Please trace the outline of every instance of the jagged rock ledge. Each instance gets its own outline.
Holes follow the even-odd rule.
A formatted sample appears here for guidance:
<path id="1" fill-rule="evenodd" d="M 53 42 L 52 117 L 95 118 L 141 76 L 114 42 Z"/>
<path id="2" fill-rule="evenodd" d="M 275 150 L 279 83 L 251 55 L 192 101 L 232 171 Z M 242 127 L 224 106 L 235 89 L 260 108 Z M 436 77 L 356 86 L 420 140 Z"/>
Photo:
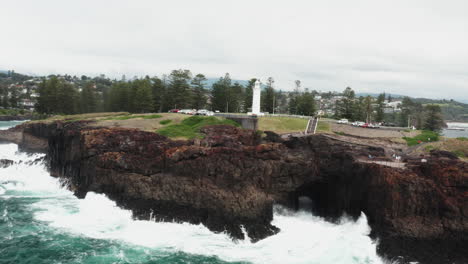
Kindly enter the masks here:
<path id="1" fill-rule="evenodd" d="M 294 138 L 284 141 L 270 133 L 262 140 L 256 132 L 227 126 L 212 126 L 203 129 L 204 138 L 190 141 L 174 141 L 153 133 L 133 129 L 88 127 L 84 122 L 31 123 L 0 133 L 0 139 L 11 140 L 28 150 L 47 151 L 52 175 L 63 179 L 78 197 L 83 197 L 90 191 L 106 194 L 121 206 L 131 209 L 137 218 L 148 219 L 152 216 L 158 220 L 202 223 L 215 232 L 227 231 L 233 238 L 244 239 L 243 226 L 252 240 L 258 241 L 279 231 L 271 224 L 273 203 L 278 203 L 291 208 L 300 208 L 300 197 L 309 197 L 314 203 L 313 212 L 334 221 L 344 214 L 356 218 L 363 212 L 367 215 L 373 238 L 379 238 L 378 252 L 390 258 L 403 257 L 403 262 L 416 260 L 422 263 L 468 263 L 468 257 L 468 168 L 466 163 L 436 153 L 425 162 L 409 157 L 405 168 L 393 168 L 379 164 L 360 162 L 370 155 L 385 161 L 385 152 L 382 148 L 348 143 L 323 135 Z"/>

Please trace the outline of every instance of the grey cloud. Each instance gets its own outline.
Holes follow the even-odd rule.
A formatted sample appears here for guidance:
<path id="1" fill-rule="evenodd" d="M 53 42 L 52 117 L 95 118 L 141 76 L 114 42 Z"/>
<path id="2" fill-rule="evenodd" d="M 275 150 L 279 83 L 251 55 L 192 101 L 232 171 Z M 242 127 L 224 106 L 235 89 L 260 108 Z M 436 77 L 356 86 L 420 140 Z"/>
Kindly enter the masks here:
<path id="1" fill-rule="evenodd" d="M 286 90 L 294 89 L 294 80 L 300 79 L 306 88 L 342 91 L 348 85 L 359 91 L 401 93 L 413 96 L 446 97 L 468 100 L 468 37 L 466 33 L 468 2 L 459 0 L 440 1 L 436 0 L 392 1 L 357 0 L 353 1 L 338 0 L 316 1 L 296 0 L 291 2 L 259 0 L 253 1 L 246 0 L 232 1 L 204 0 L 197 1 L 105 0 L 97 1 L 20 0 L 4 2 L 0 11 L 0 23 L 5 26 L 2 33 L 0 69 L 12 69 L 40 74 L 54 73 L 89 74 L 105 73 L 114 77 L 166 73 L 175 68 L 187 68 L 216 78 L 229 71 L 234 79 L 265 78 L 273 76 L 279 89 Z"/>

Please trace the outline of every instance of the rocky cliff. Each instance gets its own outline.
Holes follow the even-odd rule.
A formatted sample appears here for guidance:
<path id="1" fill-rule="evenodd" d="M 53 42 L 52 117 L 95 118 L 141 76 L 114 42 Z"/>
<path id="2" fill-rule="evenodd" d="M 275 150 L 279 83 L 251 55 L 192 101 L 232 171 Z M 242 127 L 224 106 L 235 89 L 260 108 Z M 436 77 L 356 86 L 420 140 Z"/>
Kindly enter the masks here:
<path id="1" fill-rule="evenodd" d="M 312 212 L 334 221 L 344 214 L 357 217 L 363 212 L 367 215 L 373 237 L 379 239 L 378 252 L 390 258 L 402 256 L 405 261 L 417 260 L 423 263 L 468 263 L 466 247 L 468 240 L 468 168 L 466 163 L 441 156 L 426 157 L 426 162 L 409 158 L 405 168 L 395 168 L 371 161 L 363 162 L 369 155 L 379 160 L 386 160 L 384 149 L 377 147 L 353 144 L 327 136 L 319 135 L 283 140 L 272 133 L 262 139 L 257 132 L 226 126 L 214 126 L 203 128 L 204 138 L 190 141 L 174 141 L 153 133 L 131 129 L 87 127 L 85 122 L 29 124 L 17 129 L 23 134 L 17 139 L 27 149 L 41 149 L 47 141 L 51 174 L 61 178 L 80 198 L 90 191 L 104 193 L 124 207 L 132 209 L 136 218 L 170 221 L 187 221 L 193 223 L 202 223 L 215 232 L 227 231 L 234 239 L 245 239 L 245 231 L 254 242 L 278 232 L 278 228 L 271 225 L 273 204 L 277 203 L 293 208 L 301 208 L 301 197 L 309 197 L 313 202 Z"/>

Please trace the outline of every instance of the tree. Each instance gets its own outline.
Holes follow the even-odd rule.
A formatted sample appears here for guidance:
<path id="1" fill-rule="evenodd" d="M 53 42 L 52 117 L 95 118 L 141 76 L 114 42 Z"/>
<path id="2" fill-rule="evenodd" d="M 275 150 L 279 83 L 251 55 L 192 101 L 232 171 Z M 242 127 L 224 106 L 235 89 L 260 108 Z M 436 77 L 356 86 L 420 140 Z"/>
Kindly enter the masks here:
<path id="1" fill-rule="evenodd" d="M 335 115 L 338 117 L 347 118 L 347 119 L 351 119 L 353 118 L 353 114 L 355 99 L 355 92 L 349 87 L 347 87 L 343 92 L 343 98 L 336 103 L 336 111 Z"/>
<path id="2" fill-rule="evenodd" d="M 173 70 L 169 76 L 169 83 L 167 91 L 167 97 L 166 99 L 167 107 L 172 108 L 189 108 L 192 104 L 192 91 L 190 86 L 191 74 L 190 70 L 185 70 L 179 69 L 181 70 Z"/>
<path id="3" fill-rule="evenodd" d="M 377 99 L 376 119 L 377 122 L 382 122 L 384 118 L 384 109 L 385 93 L 383 93 L 379 95 Z"/>
<path id="4" fill-rule="evenodd" d="M 152 92 L 153 94 L 153 101 L 154 111 L 157 112 L 161 112 L 169 110 L 166 106 L 166 101 L 165 103 L 167 88 L 166 90 L 165 76 L 163 76 L 163 80 L 156 77 L 153 78 Z"/>
<path id="5" fill-rule="evenodd" d="M 193 103 L 192 107 L 195 109 L 201 109 L 205 108 L 207 100 L 206 91 L 204 87 L 204 82 L 207 80 L 203 74 L 198 74 L 192 79 L 193 93 Z"/>
<path id="6" fill-rule="evenodd" d="M 230 90 L 231 85 L 231 81 L 229 73 L 226 73 L 224 77 L 221 77 L 218 81 L 213 84 L 212 89 L 212 109 L 222 111 L 229 112 Z"/>
<path id="7" fill-rule="evenodd" d="M 58 89 L 59 81 L 57 77 L 53 76 L 48 80 L 44 80 L 39 84 L 38 89 L 39 96 L 37 100 L 36 108 L 38 112 L 48 114 L 56 113 L 58 101 Z"/>
<path id="8" fill-rule="evenodd" d="M 8 101 L 8 89 L 6 85 L 0 85 L 0 106 L 4 108 L 7 108 L 9 106 Z"/>
<path id="9" fill-rule="evenodd" d="M 366 123 L 371 123 L 372 119 L 372 111 L 373 113 L 372 104 L 372 100 L 371 96 L 366 96 L 364 100 L 364 110 L 366 118 Z"/>
<path id="10" fill-rule="evenodd" d="M 98 102 L 97 101 L 97 97 L 96 93 L 94 89 L 94 83 L 90 82 L 86 83 L 80 94 L 80 112 L 83 113 L 89 113 L 96 112 L 97 110 L 97 106 Z"/>
<path id="11" fill-rule="evenodd" d="M 19 88 L 15 87 L 11 87 L 9 93 L 9 102 L 8 102 L 10 107 L 16 108 L 18 107 L 18 103 L 20 98 L 19 98 L 21 93 L 20 92 Z"/>
<path id="12" fill-rule="evenodd" d="M 56 99 L 57 103 L 53 112 L 57 114 L 66 114 L 68 115 L 77 113 L 78 105 L 78 92 L 74 86 L 70 83 L 60 80 L 57 84 L 57 90 Z"/>
<path id="13" fill-rule="evenodd" d="M 305 89 L 305 92 L 301 95 L 299 96 L 298 109 L 298 114 L 302 115 L 311 116 L 315 115 L 316 108 L 315 104 L 314 95 L 307 89 Z"/>
<path id="14" fill-rule="evenodd" d="M 109 101 L 106 105 L 108 111 L 118 112 L 119 111 L 130 111 L 130 84 L 126 82 L 115 82 L 110 88 L 108 99 Z"/>
<path id="15" fill-rule="evenodd" d="M 243 111 L 246 112 L 251 111 L 253 95 L 253 88 L 257 79 L 255 78 L 253 78 L 249 80 L 244 92 L 243 99 Z"/>
<path id="16" fill-rule="evenodd" d="M 262 106 L 262 111 L 270 113 L 274 113 L 275 97 L 275 91 L 273 87 L 274 81 L 273 77 L 269 77 L 267 81 L 266 87 L 265 89 L 262 93 L 262 98 L 261 102 Z"/>
<path id="17" fill-rule="evenodd" d="M 147 78 L 134 80 L 132 83 L 132 87 L 135 92 L 133 99 L 133 112 L 140 113 L 150 112 L 153 108 L 153 99 L 152 88 L 151 83 L 149 77 Z"/>
<path id="18" fill-rule="evenodd" d="M 402 126 L 407 126 L 409 127 L 414 126 L 419 129 L 423 128 L 424 114 L 423 115 L 424 110 L 421 104 L 413 101 L 408 97 L 404 97 L 401 105 L 402 111 L 399 120 L 400 121 L 399 125 Z"/>
<path id="19" fill-rule="evenodd" d="M 241 112 L 242 102 L 242 92 L 244 88 L 244 87 L 237 82 L 235 82 L 234 85 L 230 86 L 228 91 L 229 91 L 228 103 L 229 103 L 228 111 L 230 112 L 234 112 L 238 113 Z"/>
<path id="20" fill-rule="evenodd" d="M 430 105 L 426 105 L 424 108 L 426 117 L 425 120 L 424 125 L 424 129 L 434 131 L 439 131 L 443 128 L 444 124 L 442 113 L 441 109 L 439 105 L 431 104 Z"/>
<path id="21" fill-rule="evenodd" d="M 295 88 L 293 92 L 289 94 L 289 112 L 292 114 L 298 114 L 299 106 L 299 101 L 301 85 L 301 81 L 300 80 L 296 80 L 295 83 Z"/>

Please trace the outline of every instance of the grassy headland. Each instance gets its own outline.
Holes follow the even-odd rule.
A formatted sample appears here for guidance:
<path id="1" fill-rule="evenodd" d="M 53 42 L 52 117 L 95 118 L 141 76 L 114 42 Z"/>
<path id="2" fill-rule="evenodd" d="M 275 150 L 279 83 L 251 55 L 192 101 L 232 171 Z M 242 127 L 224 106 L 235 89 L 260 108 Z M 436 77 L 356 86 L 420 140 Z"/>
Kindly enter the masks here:
<path id="1" fill-rule="evenodd" d="M 439 140 L 439 135 L 437 132 L 429 131 L 422 131 L 421 134 L 418 135 L 414 137 L 403 137 L 403 139 L 407 141 L 408 146 L 414 146 L 423 142 L 435 142 Z"/>
<path id="2" fill-rule="evenodd" d="M 208 117 L 198 116 L 192 116 L 183 120 L 182 120 L 180 124 L 173 124 L 156 130 L 156 133 L 172 138 L 188 139 L 192 139 L 197 137 L 201 137 L 200 130 L 202 128 L 209 125 L 230 125 L 238 127 L 241 125 L 231 120 L 226 119 L 212 116 Z"/>
<path id="3" fill-rule="evenodd" d="M 297 118 L 285 117 L 259 117 L 258 129 L 264 131 L 273 131 L 279 133 L 304 132 L 307 126 L 308 119 Z"/>

